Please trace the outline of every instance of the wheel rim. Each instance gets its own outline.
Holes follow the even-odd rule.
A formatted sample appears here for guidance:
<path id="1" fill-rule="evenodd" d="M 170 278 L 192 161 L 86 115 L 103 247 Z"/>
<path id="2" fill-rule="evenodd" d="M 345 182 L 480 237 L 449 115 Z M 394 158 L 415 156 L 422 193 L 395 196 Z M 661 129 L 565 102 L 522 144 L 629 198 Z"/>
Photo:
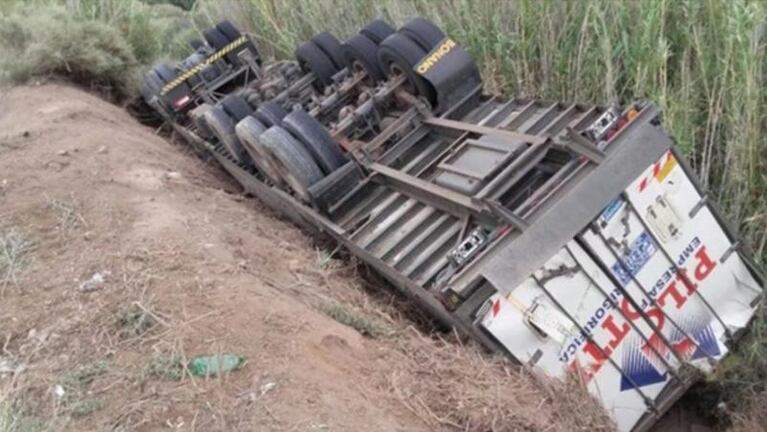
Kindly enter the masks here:
<path id="1" fill-rule="evenodd" d="M 360 61 L 355 59 L 351 64 L 352 68 L 352 73 L 355 74 L 362 72 L 365 73 L 364 83 L 370 86 L 375 85 L 375 80 L 368 71 L 362 64 Z"/>

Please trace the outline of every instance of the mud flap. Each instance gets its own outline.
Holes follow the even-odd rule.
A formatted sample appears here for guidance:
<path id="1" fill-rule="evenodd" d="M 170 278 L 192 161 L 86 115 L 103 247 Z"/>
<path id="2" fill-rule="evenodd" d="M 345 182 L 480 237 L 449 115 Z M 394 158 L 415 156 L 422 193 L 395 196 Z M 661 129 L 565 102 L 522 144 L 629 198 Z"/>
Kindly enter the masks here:
<path id="1" fill-rule="evenodd" d="M 185 82 L 181 83 L 168 92 L 161 96 L 161 100 L 165 107 L 172 113 L 179 113 L 183 115 L 188 111 L 196 106 L 194 103 L 194 94 L 193 94 L 190 86 Z"/>
<path id="2" fill-rule="evenodd" d="M 344 165 L 337 169 L 321 180 L 309 187 L 309 193 L 312 197 L 312 201 L 319 210 L 328 215 L 332 215 L 337 205 L 363 181 L 364 175 L 355 161 L 349 161 Z"/>
<path id="3" fill-rule="evenodd" d="M 414 67 L 415 72 L 426 79 L 436 90 L 437 98 L 437 105 L 434 110 L 438 113 L 444 113 L 451 110 L 450 118 L 461 114 L 458 111 L 452 109 L 457 106 L 472 107 L 478 102 L 482 83 L 480 74 L 477 66 L 470 54 L 461 46 L 447 36 Z"/>

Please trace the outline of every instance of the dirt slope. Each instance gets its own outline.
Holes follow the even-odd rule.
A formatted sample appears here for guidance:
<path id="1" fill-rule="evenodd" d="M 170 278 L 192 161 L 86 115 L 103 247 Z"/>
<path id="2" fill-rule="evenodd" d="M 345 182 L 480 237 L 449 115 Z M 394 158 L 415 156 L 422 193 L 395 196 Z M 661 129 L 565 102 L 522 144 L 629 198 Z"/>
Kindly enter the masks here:
<path id="1" fill-rule="evenodd" d="M 329 258 L 329 251 L 314 246 L 304 234 L 248 197 L 215 166 L 207 165 L 135 122 L 123 110 L 76 89 L 54 84 L 6 89 L 0 99 L 0 247 L 0 389 L 0 423 L 22 425 L 20 430 L 216 430 L 384 431 L 469 430 L 567 430 L 580 425 L 610 430 L 609 424 L 588 399 L 572 388 L 540 383 L 501 360 L 488 358 L 476 349 L 425 336 L 400 315 L 402 300 L 386 293 L 371 295 L 353 263 Z M 177 367 L 195 355 L 232 352 L 248 358 L 244 368 L 220 378 L 193 378 Z M 577 397 L 559 398 L 569 392 Z"/>

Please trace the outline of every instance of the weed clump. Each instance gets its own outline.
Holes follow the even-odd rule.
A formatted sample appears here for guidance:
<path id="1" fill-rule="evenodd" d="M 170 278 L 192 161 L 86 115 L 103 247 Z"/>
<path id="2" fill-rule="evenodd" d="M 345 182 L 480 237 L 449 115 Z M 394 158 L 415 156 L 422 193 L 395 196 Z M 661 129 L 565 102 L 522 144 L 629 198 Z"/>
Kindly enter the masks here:
<path id="1" fill-rule="evenodd" d="M 15 228 L 11 228 L 6 230 L 0 231 L 0 293 L 2 293 L 7 285 L 12 283 L 16 284 L 18 274 L 26 263 L 25 257 L 32 247 L 32 243 L 25 235 Z"/>
<path id="2" fill-rule="evenodd" d="M 384 336 L 391 333 L 391 330 L 381 323 L 362 314 L 354 310 L 347 306 L 339 304 L 330 304 L 322 306 L 321 310 L 328 316 L 338 322 L 353 328 L 363 335 L 374 338 Z"/>
<path id="3" fill-rule="evenodd" d="M 136 87 L 137 68 L 138 64 L 130 46 L 118 30 L 103 22 L 78 19 L 59 7 L 33 8 L 26 7 L 1 18 L 0 27 L 0 70 L 5 81 L 22 82 L 30 79 L 53 76 L 63 77 L 83 86 L 99 88 L 119 97 L 130 94 Z"/>
<path id="4" fill-rule="evenodd" d="M 189 49 L 185 41 L 197 33 L 189 11 L 169 4 L 151 5 L 135 0 L 99 4 L 75 1 L 64 4 L 52 1 L 24 2 L 10 0 L 0 6 L 0 83 L 23 83 L 33 80 L 57 77 L 110 96 L 117 101 L 136 96 L 143 71 L 163 56 L 181 57 Z"/>
<path id="5" fill-rule="evenodd" d="M 110 365 L 103 361 L 99 361 L 66 374 L 62 377 L 57 387 L 59 396 L 61 397 L 61 406 L 65 412 L 69 413 L 72 417 L 81 417 L 86 416 L 102 408 L 103 404 L 101 401 L 87 397 L 89 385 L 94 382 L 96 378 L 107 373 Z"/>
<path id="6" fill-rule="evenodd" d="M 180 381 L 184 375 L 184 366 L 180 358 L 175 356 L 171 357 L 165 356 L 157 356 L 150 359 L 145 368 L 146 375 L 161 379 L 165 379 L 175 381 Z"/>

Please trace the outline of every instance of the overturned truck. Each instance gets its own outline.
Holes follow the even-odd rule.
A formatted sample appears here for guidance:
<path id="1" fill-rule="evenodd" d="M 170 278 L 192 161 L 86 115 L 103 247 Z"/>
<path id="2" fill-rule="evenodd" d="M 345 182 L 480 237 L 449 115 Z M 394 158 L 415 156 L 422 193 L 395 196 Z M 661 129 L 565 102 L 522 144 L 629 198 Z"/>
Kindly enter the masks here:
<path id="1" fill-rule="evenodd" d="M 306 229 L 332 237 L 446 326 L 457 328 L 486 347 L 554 378 L 575 373 L 615 420 L 621 431 L 646 431 L 702 374 L 711 372 L 746 328 L 762 298 L 763 279 L 744 245 L 724 221 L 662 126 L 659 109 L 645 101 L 623 107 L 518 99 L 484 95 L 479 72 L 469 53 L 432 23 L 416 17 L 397 30 L 376 19 L 343 44 L 325 32 L 298 48 L 296 62 L 262 63 L 252 40 L 225 22 L 216 27 L 230 39 L 206 35 L 208 55 L 195 65 L 181 65 L 162 83 L 153 77 L 144 95 L 185 139 L 211 156 L 247 190 Z"/>

